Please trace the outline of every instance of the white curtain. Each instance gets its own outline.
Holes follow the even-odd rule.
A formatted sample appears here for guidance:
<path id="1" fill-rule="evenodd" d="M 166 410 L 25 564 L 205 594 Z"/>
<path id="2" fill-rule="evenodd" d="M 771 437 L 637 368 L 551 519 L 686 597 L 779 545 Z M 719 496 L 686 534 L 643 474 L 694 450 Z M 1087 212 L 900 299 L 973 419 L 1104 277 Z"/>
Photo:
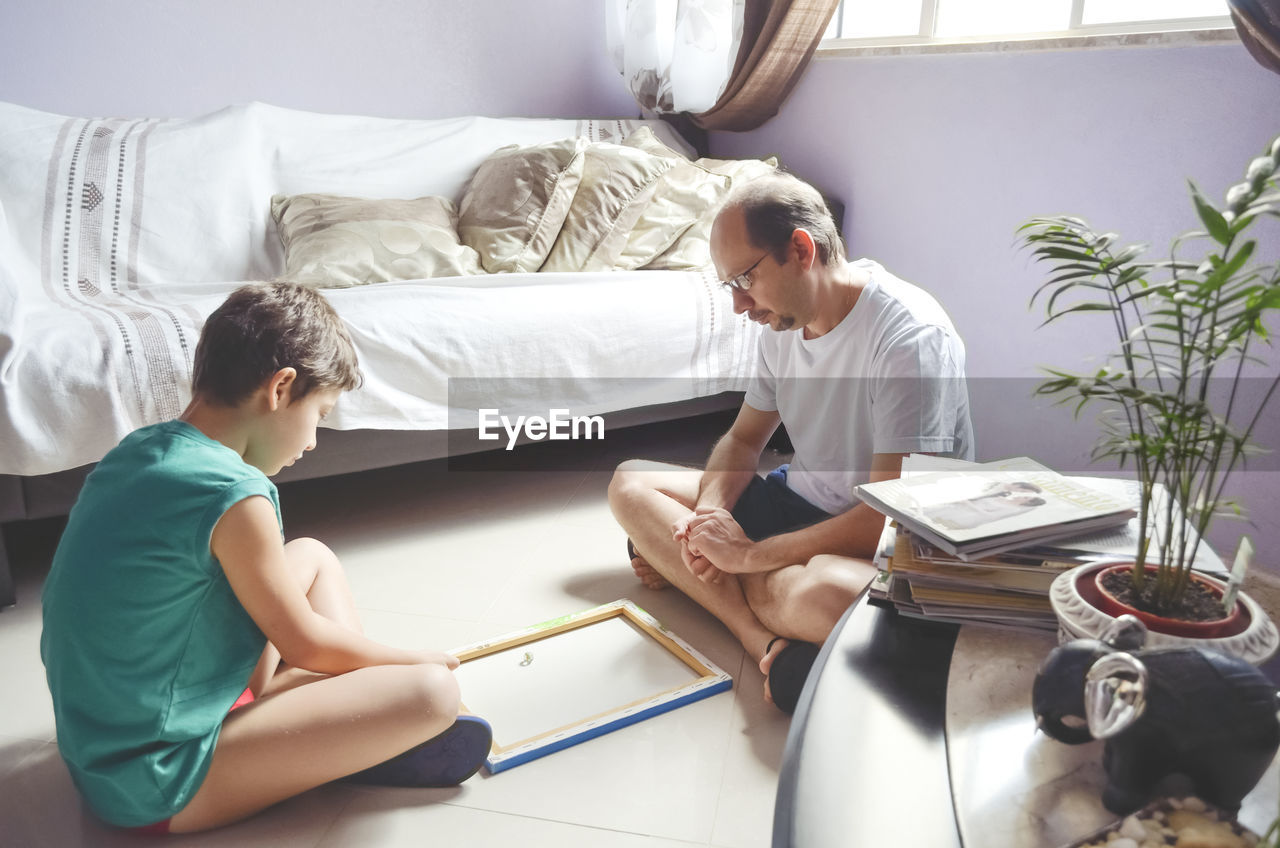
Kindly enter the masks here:
<path id="1" fill-rule="evenodd" d="M 606 0 L 606 22 L 607 44 L 615 64 L 638 103 L 654 114 L 702 113 L 712 108 L 724 92 L 733 74 L 742 36 L 745 0 Z"/>

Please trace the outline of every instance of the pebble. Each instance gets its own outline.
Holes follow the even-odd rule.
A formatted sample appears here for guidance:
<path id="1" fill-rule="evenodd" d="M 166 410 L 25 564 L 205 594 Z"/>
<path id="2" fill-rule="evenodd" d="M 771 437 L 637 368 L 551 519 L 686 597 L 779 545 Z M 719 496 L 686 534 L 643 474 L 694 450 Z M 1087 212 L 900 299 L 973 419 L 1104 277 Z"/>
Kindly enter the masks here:
<path id="1" fill-rule="evenodd" d="M 1148 830 L 1136 816 L 1131 815 L 1124 819 L 1119 830 L 1120 835 L 1136 842 L 1146 841 L 1149 837 Z"/>
<path id="2" fill-rule="evenodd" d="M 1182 799 L 1165 799 L 1125 818 L 1103 832 L 1096 834 L 1087 841 L 1076 843 L 1070 848 L 1181 848 L 1254 848 L 1259 842 L 1259 836 L 1246 830 L 1229 818 L 1219 818 L 1220 813 L 1198 798 L 1189 797 Z"/>
<path id="3" fill-rule="evenodd" d="M 1201 812 L 1195 812 L 1189 804 L 1169 815 L 1170 826 L 1176 834 L 1178 848 L 1248 848 L 1243 839 L 1235 833 L 1230 823 L 1209 818 Z"/>

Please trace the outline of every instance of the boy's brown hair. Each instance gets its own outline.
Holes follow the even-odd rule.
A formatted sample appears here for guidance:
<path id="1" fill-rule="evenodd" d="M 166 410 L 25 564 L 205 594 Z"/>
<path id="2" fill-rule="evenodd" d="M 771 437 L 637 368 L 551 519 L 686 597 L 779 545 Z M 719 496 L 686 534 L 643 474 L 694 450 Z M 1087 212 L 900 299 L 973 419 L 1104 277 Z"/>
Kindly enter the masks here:
<path id="1" fill-rule="evenodd" d="M 207 319 L 196 348 L 193 370 L 193 394 L 223 405 L 234 406 L 252 394 L 270 376 L 286 366 L 297 371 L 291 399 L 298 400 L 315 390 L 335 388 L 345 391 L 356 388 L 361 382 L 357 356 L 346 326 L 326 299 L 315 290 L 293 283 L 275 282 L 247 285 L 236 290 Z"/>

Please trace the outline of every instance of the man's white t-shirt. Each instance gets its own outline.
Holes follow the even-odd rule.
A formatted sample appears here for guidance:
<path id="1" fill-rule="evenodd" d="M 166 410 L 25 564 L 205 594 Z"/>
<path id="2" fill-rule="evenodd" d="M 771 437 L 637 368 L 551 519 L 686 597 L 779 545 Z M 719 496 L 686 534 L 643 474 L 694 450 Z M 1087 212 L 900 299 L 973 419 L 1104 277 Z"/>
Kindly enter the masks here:
<path id="1" fill-rule="evenodd" d="M 943 308 L 930 294 L 892 275 L 874 261 L 863 259 L 851 263 L 854 269 L 871 275 L 853 309 L 835 328 L 820 337 L 805 340 L 802 329 L 761 334 L 757 372 L 746 392 L 745 402 L 756 410 L 778 411 L 796 451 L 787 475 L 788 486 L 811 503 L 835 515 L 858 503 L 852 488 L 868 481 L 874 453 L 925 452 L 972 460 L 974 449 L 965 378 L 965 347 Z"/>

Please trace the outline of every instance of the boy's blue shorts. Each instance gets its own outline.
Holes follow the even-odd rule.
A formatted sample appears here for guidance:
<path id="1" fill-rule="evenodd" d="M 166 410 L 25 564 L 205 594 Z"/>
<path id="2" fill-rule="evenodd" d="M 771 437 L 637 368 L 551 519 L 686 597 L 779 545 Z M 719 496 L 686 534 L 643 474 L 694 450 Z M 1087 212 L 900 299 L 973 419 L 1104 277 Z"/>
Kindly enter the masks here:
<path id="1" fill-rule="evenodd" d="M 833 516 L 817 507 L 789 488 L 786 482 L 789 465 L 785 464 L 771 472 L 764 478 L 754 477 L 733 508 L 732 515 L 750 539 L 754 541 L 804 528 Z"/>

